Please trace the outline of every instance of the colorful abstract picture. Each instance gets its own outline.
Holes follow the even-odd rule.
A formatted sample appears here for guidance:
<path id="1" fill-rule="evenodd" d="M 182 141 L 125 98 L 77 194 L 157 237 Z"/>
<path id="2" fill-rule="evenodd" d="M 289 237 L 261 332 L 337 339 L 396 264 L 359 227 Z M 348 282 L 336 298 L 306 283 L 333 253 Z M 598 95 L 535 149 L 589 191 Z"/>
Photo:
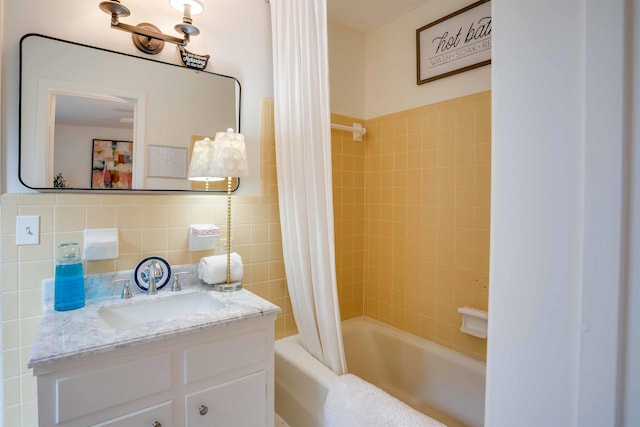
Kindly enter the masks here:
<path id="1" fill-rule="evenodd" d="M 122 141 L 95 139 L 93 140 L 92 161 L 92 171 L 91 188 L 96 189 L 132 189 L 132 177 L 133 159 L 132 155 L 133 141 Z"/>

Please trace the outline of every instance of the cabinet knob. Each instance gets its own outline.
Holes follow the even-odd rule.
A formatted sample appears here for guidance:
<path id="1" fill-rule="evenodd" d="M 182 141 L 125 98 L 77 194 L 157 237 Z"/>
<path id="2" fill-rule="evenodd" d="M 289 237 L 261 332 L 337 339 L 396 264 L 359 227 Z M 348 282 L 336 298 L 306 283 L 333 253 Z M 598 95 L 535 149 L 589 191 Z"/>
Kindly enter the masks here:
<path id="1" fill-rule="evenodd" d="M 160 422 L 156 421 L 154 421 L 154 424 L 153 422 L 152 427 L 162 427 L 162 424 Z"/>
<path id="2" fill-rule="evenodd" d="M 204 416 L 205 415 L 208 413 L 208 407 L 205 405 L 201 405 L 199 408 L 199 414 Z"/>

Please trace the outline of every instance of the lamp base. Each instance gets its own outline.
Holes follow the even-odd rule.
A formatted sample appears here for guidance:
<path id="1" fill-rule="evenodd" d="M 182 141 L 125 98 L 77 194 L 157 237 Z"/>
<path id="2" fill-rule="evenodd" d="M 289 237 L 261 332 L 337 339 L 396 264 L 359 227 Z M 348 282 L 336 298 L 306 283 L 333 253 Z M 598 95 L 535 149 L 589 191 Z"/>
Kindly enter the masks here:
<path id="1" fill-rule="evenodd" d="M 221 292 L 230 292 L 237 291 L 242 289 L 242 282 L 236 281 L 237 282 L 226 283 L 226 282 L 214 284 L 209 284 L 202 282 L 205 287 L 210 288 L 216 291 Z"/>

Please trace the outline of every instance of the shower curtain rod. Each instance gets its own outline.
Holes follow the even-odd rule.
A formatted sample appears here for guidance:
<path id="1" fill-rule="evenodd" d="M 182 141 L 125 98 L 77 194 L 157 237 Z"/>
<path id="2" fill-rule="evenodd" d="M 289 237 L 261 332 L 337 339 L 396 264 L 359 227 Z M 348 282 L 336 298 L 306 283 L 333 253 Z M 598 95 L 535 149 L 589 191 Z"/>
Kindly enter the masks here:
<path id="1" fill-rule="evenodd" d="M 362 141 L 362 136 L 366 134 L 366 129 L 359 123 L 355 123 L 351 126 L 343 125 L 341 124 L 331 123 L 331 128 L 346 131 L 353 132 L 353 141 Z"/>

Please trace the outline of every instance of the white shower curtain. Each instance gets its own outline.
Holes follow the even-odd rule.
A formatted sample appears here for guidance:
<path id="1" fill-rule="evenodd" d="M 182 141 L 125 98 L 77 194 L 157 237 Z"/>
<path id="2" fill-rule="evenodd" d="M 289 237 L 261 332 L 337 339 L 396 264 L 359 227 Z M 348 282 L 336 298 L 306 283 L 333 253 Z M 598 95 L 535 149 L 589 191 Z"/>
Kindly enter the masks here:
<path id="1" fill-rule="evenodd" d="M 346 372 L 338 303 L 335 262 L 332 187 L 330 113 L 329 105 L 326 0 L 270 0 L 273 43 L 276 155 L 280 211 L 286 274 L 295 319 L 306 349 L 338 375 Z"/>

